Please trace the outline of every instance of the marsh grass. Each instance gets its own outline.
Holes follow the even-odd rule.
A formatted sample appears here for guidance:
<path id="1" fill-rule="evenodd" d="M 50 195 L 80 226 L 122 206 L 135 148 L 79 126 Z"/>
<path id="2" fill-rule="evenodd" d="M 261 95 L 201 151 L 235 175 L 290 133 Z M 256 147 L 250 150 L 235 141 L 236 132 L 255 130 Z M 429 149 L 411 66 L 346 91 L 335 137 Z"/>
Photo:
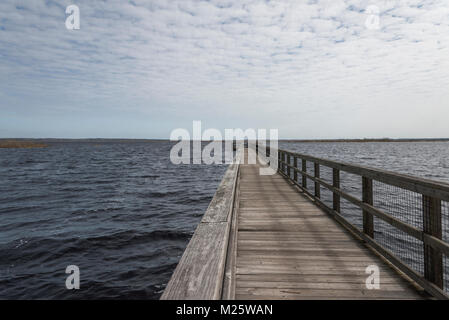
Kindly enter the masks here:
<path id="1" fill-rule="evenodd" d="M 48 145 L 41 143 L 23 140 L 0 140 L 0 148 L 39 148 L 48 147 Z"/>

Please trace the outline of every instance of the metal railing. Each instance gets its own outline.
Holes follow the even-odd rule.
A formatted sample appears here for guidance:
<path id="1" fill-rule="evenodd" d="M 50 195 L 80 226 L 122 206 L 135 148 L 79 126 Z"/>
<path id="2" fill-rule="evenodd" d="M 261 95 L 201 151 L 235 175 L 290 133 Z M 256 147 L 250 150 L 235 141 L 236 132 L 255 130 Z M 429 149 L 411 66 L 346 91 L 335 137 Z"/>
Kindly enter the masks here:
<path id="1" fill-rule="evenodd" d="M 278 172 L 298 187 L 320 207 L 333 216 L 336 220 L 363 240 L 395 266 L 436 298 L 447 299 L 449 288 L 449 184 L 443 183 L 382 170 L 323 159 L 278 149 Z M 266 155 L 270 155 L 270 148 L 266 146 Z M 257 151 L 264 146 L 256 144 Z M 350 184 L 345 183 L 345 179 L 350 180 Z M 356 209 L 361 211 L 357 216 Z"/>

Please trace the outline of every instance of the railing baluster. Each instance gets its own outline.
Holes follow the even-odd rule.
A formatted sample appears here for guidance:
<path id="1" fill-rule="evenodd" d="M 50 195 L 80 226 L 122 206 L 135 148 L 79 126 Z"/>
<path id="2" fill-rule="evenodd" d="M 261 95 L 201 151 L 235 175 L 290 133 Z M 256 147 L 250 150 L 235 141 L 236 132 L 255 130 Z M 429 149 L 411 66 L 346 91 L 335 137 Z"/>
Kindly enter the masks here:
<path id="1" fill-rule="evenodd" d="M 302 178 L 302 187 L 306 193 L 316 199 L 315 203 L 330 213 L 341 213 L 341 202 L 342 198 L 360 208 L 363 212 L 363 231 L 348 221 L 340 214 L 333 214 L 336 220 L 351 230 L 370 245 L 404 273 L 437 298 L 448 298 L 446 282 L 444 280 L 445 275 L 443 256 L 449 257 L 449 246 L 447 239 L 442 239 L 442 219 L 443 203 L 449 202 L 449 190 L 448 185 L 437 182 L 412 177 L 372 168 L 361 167 L 313 157 L 296 153 L 283 151 L 278 149 L 278 171 L 290 178 L 291 168 L 297 168 Z M 405 191 L 410 191 L 422 195 L 423 228 L 421 229 L 378 208 L 374 208 L 374 199 L 373 184 L 374 180 L 386 185 L 393 186 Z M 397 257 L 396 247 L 392 252 L 383 247 L 382 239 L 374 239 L 374 216 L 400 231 L 423 242 L 424 249 L 424 274 L 401 260 L 401 256 Z M 341 190 L 341 172 L 345 172 L 362 177 L 362 199 Z M 321 186 L 333 192 L 333 201 L 332 208 L 320 200 L 321 196 L 320 191 Z M 320 179 L 320 166 L 332 168 L 332 184 Z M 314 182 L 314 195 L 307 188 L 308 178 Z M 299 173 L 293 169 L 293 180 L 299 184 Z M 307 168 L 308 162 L 314 163 L 314 175 Z M 298 167 L 298 161 L 302 161 L 302 171 Z M 409 209 L 404 203 L 404 210 Z"/>
<path id="2" fill-rule="evenodd" d="M 293 160 L 294 158 L 293 165 L 296 170 L 298 167 L 297 158 L 295 155 L 294 157 Z M 296 183 L 298 179 L 297 171 L 295 170 L 294 170 L 294 175 L 293 173 L 294 177 L 293 178 Z"/>
<path id="3" fill-rule="evenodd" d="M 443 238 L 442 237 L 441 205 L 441 200 L 431 197 L 423 195 L 423 231 L 439 239 Z M 428 245 L 424 244 L 424 275 L 426 279 L 432 282 L 442 289 L 443 287 L 443 265 L 442 252 Z"/>
<path id="4" fill-rule="evenodd" d="M 285 175 L 285 165 L 286 155 L 284 151 L 282 154 L 282 171 Z"/>
<path id="5" fill-rule="evenodd" d="M 367 204 L 372 205 L 373 205 L 373 184 L 372 179 L 364 177 L 362 177 L 362 201 Z M 369 236 L 369 237 L 374 238 L 374 223 L 372 214 L 366 211 L 363 211 L 363 232 Z"/>
<path id="6" fill-rule="evenodd" d="M 286 163 L 285 165 L 286 159 L 286 154 L 287 153 L 283 152 L 283 172 L 285 175 L 286 171 Z"/>
<path id="7" fill-rule="evenodd" d="M 281 156 L 281 172 L 284 173 L 284 162 L 283 164 L 284 158 L 284 154 L 282 151 Z"/>
<path id="8" fill-rule="evenodd" d="M 320 165 L 318 163 L 314 163 L 314 174 L 315 178 L 320 178 Z M 320 185 L 319 183 L 315 181 L 315 196 L 316 198 L 320 198 L 321 197 L 320 192 Z"/>
<path id="9" fill-rule="evenodd" d="M 281 164 L 281 153 L 282 153 L 279 149 L 278 151 L 278 170 L 280 173 L 282 169 Z"/>
<path id="10" fill-rule="evenodd" d="M 333 187 L 340 189 L 340 170 L 336 169 L 333 169 Z M 334 192 L 333 193 L 333 210 L 337 211 L 335 212 L 339 212 L 341 211 L 340 204 L 340 195 Z"/>
<path id="11" fill-rule="evenodd" d="M 307 189 L 307 177 L 304 173 L 302 176 L 302 187 L 305 189 Z M 302 170 L 305 174 L 307 171 L 307 161 L 304 159 L 302 159 Z"/>

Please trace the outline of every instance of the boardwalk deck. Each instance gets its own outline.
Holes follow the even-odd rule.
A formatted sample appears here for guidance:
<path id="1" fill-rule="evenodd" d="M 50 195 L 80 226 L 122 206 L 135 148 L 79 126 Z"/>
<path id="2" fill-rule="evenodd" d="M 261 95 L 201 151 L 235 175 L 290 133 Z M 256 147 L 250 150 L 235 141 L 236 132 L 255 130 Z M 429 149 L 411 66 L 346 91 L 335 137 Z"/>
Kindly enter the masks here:
<path id="1" fill-rule="evenodd" d="M 383 260 L 315 205 L 305 196 L 278 174 L 271 176 L 259 176 L 259 165 L 241 165 L 240 169 L 239 200 L 236 255 L 235 286 L 235 299 L 422 299 L 424 294 Z M 368 276 L 365 271 L 369 265 L 378 265 L 380 272 L 380 290 L 367 290 L 365 282 Z"/>
<path id="2" fill-rule="evenodd" d="M 358 237 L 317 206 L 312 199 L 280 174 L 260 176 L 259 169 L 263 164 L 245 164 L 238 161 L 230 166 L 217 192 L 178 265 L 161 299 L 423 299 L 431 296 Z M 366 268 L 372 265 L 378 266 L 380 273 L 380 289 L 369 290 L 366 286 Z M 248 152 L 245 148 L 245 159 Z"/>

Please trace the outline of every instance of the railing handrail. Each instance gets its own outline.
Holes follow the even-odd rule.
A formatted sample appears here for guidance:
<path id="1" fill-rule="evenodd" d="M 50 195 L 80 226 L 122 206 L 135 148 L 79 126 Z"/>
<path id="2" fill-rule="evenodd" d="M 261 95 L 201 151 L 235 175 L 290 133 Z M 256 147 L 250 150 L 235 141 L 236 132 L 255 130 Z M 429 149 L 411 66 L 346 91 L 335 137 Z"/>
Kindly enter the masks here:
<path id="1" fill-rule="evenodd" d="M 411 191 L 429 196 L 438 198 L 444 201 L 449 201 L 449 183 L 427 179 L 381 169 L 367 166 L 356 165 L 349 163 L 325 159 L 298 153 L 282 149 L 278 149 L 278 151 L 312 162 L 349 173 L 367 177 L 377 181 L 392 185 Z"/>
<path id="2" fill-rule="evenodd" d="M 162 295 L 160 300 L 177 300 L 181 299 L 188 300 L 216 300 L 222 298 L 227 253 L 228 249 L 228 241 L 234 213 L 234 203 L 236 190 L 239 177 L 240 165 L 243 155 L 238 150 L 234 160 L 228 167 L 207 209 L 197 227 L 173 273 Z"/>
<path id="3" fill-rule="evenodd" d="M 426 290 L 437 298 L 448 299 L 449 297 L 443 290 L 444 286 L 443 254 L 449 257 L 449 244 L 442 239 L 442 226 L 441 215 L 442 201 L 449 201 L 449 184 L 378 169 L 314 157 L 281 149 L 276 149 L 278 153 L 278 172 L 285 177 L 314 200 L 316 204 L 330 214 L 345 227 L 367 242 L 371 247 L 382 255 Z M 411 225 L 375 207 L 373 203 L 373 181 L 377 181 L 417 193 L 422 196 L 423 205 L 422 210 L 423 225 L 422 230 Z M 411 267 L 406 264 L 392 252 L 381 245 L 374 239 L 374 216 L 386 222 L 392 226 L 421 241 L 424 247 L 424 276 L 417 272 Z M 360 176 L 362 180 L 362 200 L 343 191 L 340 187 L 340 170 Z M 342 216 L 340 212 L 340 197 L 344 198 L 363 210 L 363 230 L 359 229 Z M 324 187 L 333 193 L 333 209 L 321 200 L 320 186 Z M 332 183 L 328 182 L 320 178 L 320 165 L 332 168 Z M 315 193 L 310 192 L 307 188 L 307 178 L 315 182 Z M 261 148 L 266 148 L 267 154 L 273 153 L 269 146 L 256 143 L 256 152 Z M 307 162 L 314 162 L 314 176 L 307 172 Z M 298 168 L 298 159 L 302 160 L 302 170 Z M 302 176 L 302 184 L 298 180 L 298 174 Z M 293 170 L 294 178 L 291 177 L 291 170 Z M 293 166 L 290 161 L 293 156 Z"/>

